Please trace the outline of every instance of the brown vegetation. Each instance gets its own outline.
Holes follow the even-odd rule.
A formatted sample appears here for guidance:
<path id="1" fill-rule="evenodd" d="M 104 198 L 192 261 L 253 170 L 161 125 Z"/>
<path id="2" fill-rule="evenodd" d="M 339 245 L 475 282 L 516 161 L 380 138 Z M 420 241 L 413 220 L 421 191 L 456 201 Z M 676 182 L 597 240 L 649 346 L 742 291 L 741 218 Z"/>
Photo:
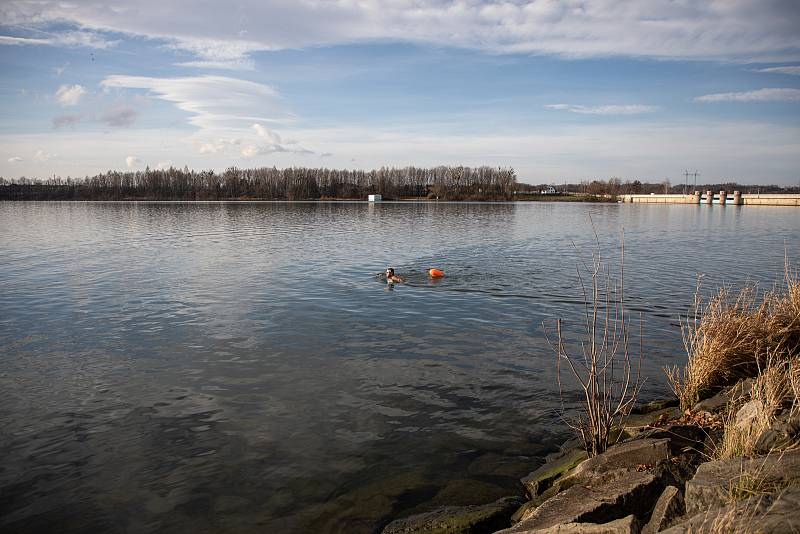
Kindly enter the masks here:
<path id="1" fill-rule="evenodd" d="M 690 408 L 701 398 L 744 377 L 754 376 L 771 362 L 786 362 L 800 352 L 800 278 L 787 266 L 784 288 L 777 287 L 760 296 L 756 286 L 750 285 L 735 293 L 727 288 L 720 289 L 707 303 L 701 301 L 698 290 L 693 314 L 684 325 L 684 341 L 689 358 L 685 368 L 674 367 L 666 369 L 669 380 L 684 409 Z"/>

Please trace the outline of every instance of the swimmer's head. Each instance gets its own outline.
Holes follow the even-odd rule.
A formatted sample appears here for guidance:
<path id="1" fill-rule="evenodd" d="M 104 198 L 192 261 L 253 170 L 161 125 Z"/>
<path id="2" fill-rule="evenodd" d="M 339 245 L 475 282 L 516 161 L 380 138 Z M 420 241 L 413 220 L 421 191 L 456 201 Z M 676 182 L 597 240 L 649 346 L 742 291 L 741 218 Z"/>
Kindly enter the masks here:
<path id="1" fill-rule="evenodd" d="M 386 276 L 389 277 L 390 277 L 395 275 L 395 272 L 393 268 L 389 267 L 386 270 Z"/>

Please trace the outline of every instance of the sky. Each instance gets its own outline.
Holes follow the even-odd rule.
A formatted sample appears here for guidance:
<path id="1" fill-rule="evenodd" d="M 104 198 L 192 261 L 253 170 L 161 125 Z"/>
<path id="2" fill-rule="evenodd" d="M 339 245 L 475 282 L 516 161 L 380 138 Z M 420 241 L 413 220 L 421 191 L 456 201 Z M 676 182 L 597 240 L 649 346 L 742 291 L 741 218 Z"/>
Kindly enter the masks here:
<path id="1" fill-rule="evenodd" d="M 800 3 L 795 0 L 525 0 L 253 0 L 225 2 L 202 0 L 3 1 L 0 5 L 0 176 L 7 178 L 81 177 L 111 170 L 139 170 L 171 166 L 220 170 L 230 167 L 295 166 L 372 169 L 384 166 L 483 165 L 513 167 L 522 183 L 558 183 L 619 177 L 625 180 L 683 183 L 685 170 L 700 172 L 698 182 L 799 185 L 800 174 Z"/>

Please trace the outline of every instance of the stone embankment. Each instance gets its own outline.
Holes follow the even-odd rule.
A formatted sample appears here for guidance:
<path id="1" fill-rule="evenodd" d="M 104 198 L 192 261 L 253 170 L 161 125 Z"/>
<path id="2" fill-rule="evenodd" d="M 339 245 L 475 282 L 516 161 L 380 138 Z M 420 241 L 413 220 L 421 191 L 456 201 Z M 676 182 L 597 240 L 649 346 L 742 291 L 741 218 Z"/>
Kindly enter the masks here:
<path id="1" fill-rule="evenodd" d="M 576 439 L 568 442 L 543 465 L 521 480 L 526 492 L 526 499 L 510 497 L 485 506 L 451 507 L 394 521 L 383 530 L 383 534 L 556 534 L 623 534 L 747 532 L 771 533 L 800 532 L 800 417 L 792 409 L 781 417 L 759 437 L 759 446 L 765 454 L 759 457 L 711 460 L 722 436 L 729 403 L 736 402 L 736 425 L 748 425 L 749 409 L 743 392 L 750 388 L 740 383 L 682 413 L 675 404 L 657 403 L 643 406 L 627 419 L 618 442 L 601 455 L 588 459 Z"/>

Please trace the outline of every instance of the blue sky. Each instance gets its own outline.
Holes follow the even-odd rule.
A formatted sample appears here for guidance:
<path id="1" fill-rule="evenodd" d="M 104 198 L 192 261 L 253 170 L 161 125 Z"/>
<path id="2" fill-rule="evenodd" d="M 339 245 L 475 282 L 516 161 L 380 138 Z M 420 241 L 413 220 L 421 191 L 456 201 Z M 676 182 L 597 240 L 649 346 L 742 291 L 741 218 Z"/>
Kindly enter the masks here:
<path id="1" fill-rule="evenodd" d="M 98 1 L 63 2 L 6 0 L 0 10 L 0 177 L 85 176 L 104 171 L 187 165 L 197 169 L 293 165 L 355 168 L 448 164 L 514 166 L 521 181 L 535 183 L 620 178 L 680 182 L 684 168 L 701 172 L 701 181 L 800 184 L 800 4 L 787 0 L 693 2 L 686 0 L 615 1 L 323 0 L 212 2 Z"/>

